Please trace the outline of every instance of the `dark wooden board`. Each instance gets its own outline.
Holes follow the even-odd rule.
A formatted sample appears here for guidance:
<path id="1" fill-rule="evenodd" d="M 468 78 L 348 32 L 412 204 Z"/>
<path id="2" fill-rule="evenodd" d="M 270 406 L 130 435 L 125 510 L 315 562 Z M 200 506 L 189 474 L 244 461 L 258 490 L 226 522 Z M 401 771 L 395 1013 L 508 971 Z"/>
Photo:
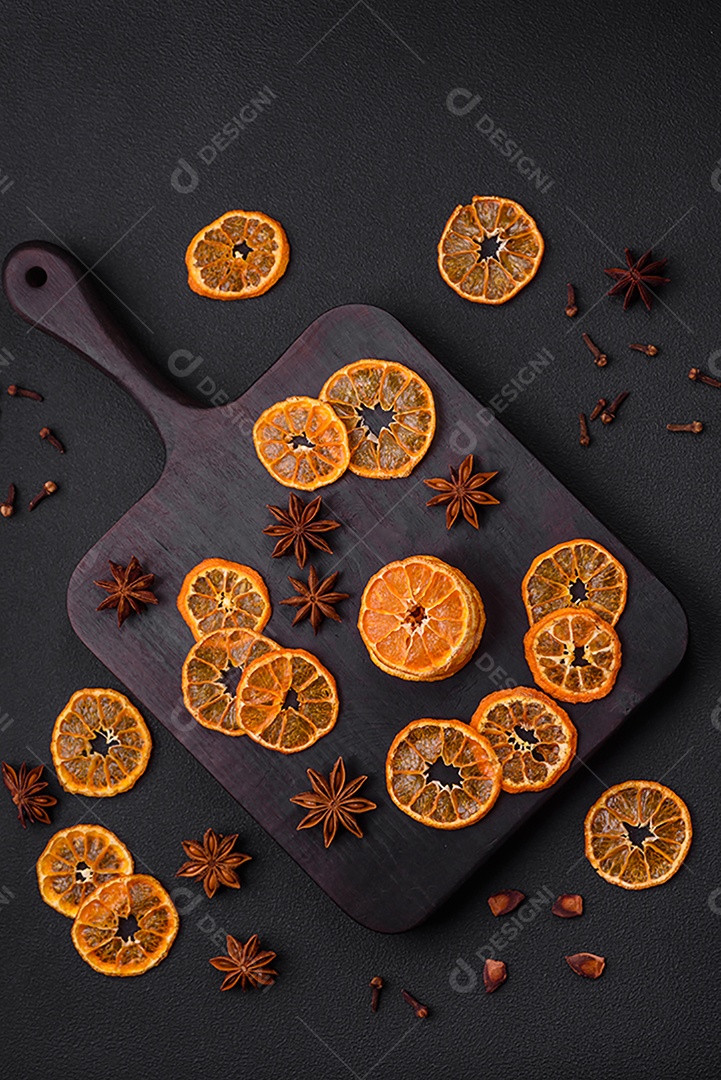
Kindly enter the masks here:
<path id="1" fill-rule="evenodd" d="M 560 790 L 564 782 L 675 668 L 686 650 L 686 618 L 675 597 L 387 312 L 363 305 L 338 308 L 322 315 L 238 401 L 206 410 L 187 402 L 148 365 L 112 322 L 74 260 L 52 245 L 28 244 L 10 253 L 4 271 L 4 286 L 15 311 L 80 352 L 126 387 L 154 420 L 167 446 L 167 464 L 158 482 L 90 550 L 73 574 L 68 591 L 68 613 L 78 636 L 149 711 L 153 713 L 349 915 L 367 927 L 386 932 L 404 931 L 421 922 L 450 896 L 510 834 Z M 578 758 L 564 778 L 545 794 L 502 795 L 491 813 L 477 825 L 451 833 L 415 824 L 391 804 L 384 783 L 385 755 L 394 736 L 408 721 L 423 716 L 469 718 L 480 698 L 492 689 L 485 671 L 498 665 L 518 684 L 533 685 L 521 648 L 527 622 L 520 596 L 520 581 L 534 556 L 557 542 L 587 536 L 607 545 L 627 567 L 630 599 L 618 626 L 625 658 L 614 691 L 602 701 L 567 708 L 579 730 Z M 341 571 L 337 587 L 352 595 L 341 607 L 342 625 L 326 621 L 316 639 L 308 622 L 291 630 L 293 610 L 278 603 L 290 591 L 286 575 L 296 571 L 294 559 L 271 559 L 273 541 L 261 533 L 270 520 L 266 503 L 285 503 L 289 491 L 271 479 L 256 457 L 250 434 L 256 416 L 271 403 L 293 394 L 316 395 L 328 375 L 349 361 L 370 356 L 399 360 L 419 372 L 433 388 L 438 414 L 437 433 L 427 457 L 409 478 L 390 482 L 368 482 L 349 473 L 321 491 L 327 511 L 344 525 L 329 536 L 335 554 L 313 559 L 320 572 Z M 210 555 L 254 565 L 269 585 L 274 612 L 265 632 L 282 644 L 308 648 L 337 676 L 342 711 L 334 731 L 304 752 L 286 757 L 264 749 L 247 738 L 229 738 L 198 726 L 184 710 L 180 688 L 181 664 L 193 640 L 174 603 L 186 570 Z M 462 569 L 478 588 L 485 604 L 488 624 L 476 657 L 453 678 L 432 684 L 404 682 L 382 673 L 371 662 L 355 628 L 360 596 L 369 577 L 387 562 L 415 553 L 431 553 Z M 302 812 L 288 798 L 307 787 L 306 767 L 326 772 L 341 753 L 351 774 L 369 774 L 363 793 L 380 806 L 362 819 L 363 841 L 344 833 L 326 852 L 320 830 L 296 831 Z M 442 509 L 428 510 L 422 477 L 441 475 L 471 449 L 482 467 L 500 471 L 491 488 L 503 505 L 481 510 L 481 530 L 462 525 L 447 533 Z M 156 576 L 160 604 L 118 629 L 114 618 L 97 614 L 98 593 L 92 579 L 106 577 L 108 558 L 125 563 L 134 553 Z M 41 266 L 48 278 L 41 287 L 28 284 L 27 271 Z"/>

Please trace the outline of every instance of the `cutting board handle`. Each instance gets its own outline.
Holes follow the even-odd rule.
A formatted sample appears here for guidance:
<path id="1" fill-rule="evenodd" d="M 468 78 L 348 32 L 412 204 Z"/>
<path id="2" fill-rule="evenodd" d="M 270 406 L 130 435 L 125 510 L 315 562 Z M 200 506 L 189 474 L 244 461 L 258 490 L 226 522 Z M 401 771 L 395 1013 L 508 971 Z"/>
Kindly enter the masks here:
<path id="1" fill-rule="evenodd" d="M 182 408 L 203 409 L 187 397 L 146 360 L 106 307 L 91 279 L 90 271 L 68 252 L 57 246 L 40 240 L 19 244 L 7 255 L 2 272 L 3 286 L 10 305 L 24 320 L 76 351 L 110 376 L 126 390 L 151 418 L 169 451 L 173 446 Z"/>

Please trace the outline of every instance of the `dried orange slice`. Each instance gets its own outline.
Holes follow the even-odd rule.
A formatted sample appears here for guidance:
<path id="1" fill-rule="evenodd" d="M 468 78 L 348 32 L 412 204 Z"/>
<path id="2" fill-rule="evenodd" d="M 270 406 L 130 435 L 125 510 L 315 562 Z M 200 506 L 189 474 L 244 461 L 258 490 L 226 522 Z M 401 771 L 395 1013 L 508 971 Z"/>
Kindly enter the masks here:
<path id="1" fill-rule="evenodd" d="M 565 710 L 545 695 L 531 688 L 517 687 L 491 693 L 480 702 L 470 722 L 471 726 L 486 738 L 491 745 L 502 767 L 502 789 L 507 792 L 540 791 L 552 786 L 568 768 L 576 752 L 577 730 Z"/>
<path id="2" fill-rule="evenodd" d="M 51 739 L 51 753 L 59 780 L 65 791 L 95 797 L 110 797 L 130 789 L 144 772 L 148 764 L 152 743 L 150 732 L 140 713 L 123 694 L 111 689 L 84 689 L 75 693 L 56 720 Z"/>
<path id="3" fill-rule="evenodd" d="M 471 204 L 458 206 L 450 216 L 438 245 L 438 265 L 444 281 L 460 296 L 477 303 L 496 305 L 505 303 L 530 282 L 537 272 L 544 250 L 544 240 L 535 222 L 520 204 L 505 198 L 493 196 L 474 196 Z"/>
<path id="4" fill-rule="evenodd" d="M 606 696 L 612 689 L 621 665 L 621 645 L 617 634 L 611 625 L 590 609 L 565 608 L 550 613 L 530 627 L 524 638 L 525 656 L 535 681 L 542 690 L 563 701 L 572 702 L 587 702 Z"/>
<path id="5" fill-rule="evenodd" d="M 221 559 L 214 558 L 202 561 L 186 575 L 177 600 L 178 609 L 197 640 L 219 629 L 236 627 L 261 632 L 271 616 L 271 607 L 268 591 L 262 576 L 250 567 Z"/>
<path id="6" fill-rule="evenodd" d="M 228 212 L 199 231 L 188 246 L 185 258 L 190 289 L 201 295 L 220 300 L 230 300 L 256 297 L 268 291 L 283 275 L 288 264 L 290 251 L 286 234 L 280 223 L 265 214 L 240 210 Z"/>
<path id="7" fill-rule="evenodd" d="M 336 414 L 331 405 L 313 398 L 297 396 L 275 404 L 263 412 L 254 425 L 253 438 L 257 455 L 267 470 L 277 481 L 285 486 L 303 490 L 312 490 L 334 482 L 346 471 L 350 458 L 347 432 L 342 421 Z"/>
<path id="8" fill-rule="evenodd" d="M 501 766 L 488 740 L 459 720 L 418 719 L 408 724 L 393 740 L 386 761 L 386 781 L 391 800 L 406 814 L 425 825 L 442 829 L 457 829 L 473 824 L 487 814 L 494 804 L 501 790 Z M 444 768 L 443 779 L 430 776 L 434 766 Z"/>
<path id="9" fill-rule="evenodd" d="M 358 623 L 359 631 L 373 662 L 386 673 L 408 680 L 433 681 L 449 677 L 466 663 L 478 646 L 485 624 L 485 613 L 480 596 L 474 585 L 459 571 L 433 556 L 417 555 L 385 566 L 368 581 L 362 596 Z"/>
<path id="10" fill-rule="evenodd" d="M 335 679 L 314 655 L 300 649 L 283 649 L 257 659 L 246 667 L 237 690 L 237 723 L 255 741 L 266 747 L 288 754 L 304 750 L 330 731 L 335 724 L 340 709 Z"/>
<path id="11" fill-rule="evenodd" d="M 682 865 L 691 844 L 692 826 L 689 811 L 683 800 L 672 790 L 654 781 L 631 780 L 608 788 L 589 811 L 584 822 L 585 853 L 592 866 L 604 879 L 625 889 L 638 890 L 661 884 L 670 879 Z"/>
<path id="12" fill-rule="evenodd" d="M 373 359 L 362 359 L 339 369 L 324 384 L 319 397 L 331 404 L 348 431 L 350 454 L 349 470 L 358 475 L 375 479 L 390 479 L 408 476 L 429 449 L 435 431 L 436 417 L 433 395 L 428 385 L 412 370 L 396 362 Z M 389 415 L 387 424 L 376 434 L 369 428 L 367 412 L 377 410 Z"/>
<path id="13" fill-rule="evenodd" d="M 533 561 L 522 582 L 522 595 L 531 625 L 550 612 L 568 607 L 590 608 L 611 624 L 615 624 L 623 611 L 627 595 L 627 576 L 624 567 L 605 547 L 592 540 L 576 539 L 559 544 L 537 556 Z"/>
<path id="14" fill-rule="evenodd" d="M 279 649 L 275 642 L 253 631 L 244 629 L 225 629 L 206 636 L 191 648 L 183 665 L 182 686 L 185 706 L 197 722 L 203 726 L 233 736 L 246 734 L 239 723 L 235 707 L 235 691 L 241 672 L 253 660 Z"/>
<path id="15" fill-rule="evenodd" d="M 102 974 L 127 977 L 142 974 L 159 963 L 167 954 L 176 936 L 179 925 L 178 915 L 169 895 L 159 882 L 149 875 L 135 874 L 118 878 L 99 888 L 81 907 L 72 926 L 72 940 L 79 953 L 92 968 Z M 121 936 L 120 920 L 133 919 L 138 926 L 128 938 Z"/>
<path id="16" fill-rule="evenodd" d="M 85 901 L 100 887 L 118 876 L 132 874 L 134 867 L 131 853 L 111 831 L 97 825 L 80 824 L 57 832 L 50 840 L 37 861 L 36 868 L 40 893 L 45 902 L 64 915 L 74 918 Z"/>

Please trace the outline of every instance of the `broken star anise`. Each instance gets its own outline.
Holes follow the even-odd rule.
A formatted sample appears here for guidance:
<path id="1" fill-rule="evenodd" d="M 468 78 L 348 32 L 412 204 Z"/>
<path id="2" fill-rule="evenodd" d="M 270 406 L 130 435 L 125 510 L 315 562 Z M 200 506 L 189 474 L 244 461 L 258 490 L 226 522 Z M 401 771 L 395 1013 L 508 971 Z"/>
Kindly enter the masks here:
<path id="1" fill-rule="evenodd" d="M 235 870 L 252 858 L 244 853 L 233 853 L 238 834 L 224 836 L 209 828 L 204 835 L 202 843 L 194 841 L 182 841 L 182 846 L 189 859 L 183 865 L 175 876 L 193 878 L 201 881 L 208 897 L 212 898 L 221 885 L 237 889 L 241 886 Z"/>
<path id="2" fill-rule="evenodd" d="M 329 519 L 317 519 L 323 497 L 318 496 L 306 505 L 297 495 L 290 493 L 287 511 L 271 504 L 267 507 L 278 522 L 263 529 L 262 533 L 279 538 L 271 555 L 275 558 L 285 555 L 293 547 L 296 560 L 302 570 L 307 560 L 309 544 L 327 553 L 332 554 L 332 549 L 320 534 L 340 527 L 340 523 Z"/>
<path id="3" fill-rule="evenodd" d="M 357 837 L 362 839 L 363 833 L 355 819 L 355 815 L 377 809 L 377 804 L 364 798 L 356 798 L 356 793 L 368 778 L 365 774 L 346 783 L 346 772 L 343 758 L 339 756 L 327 780 L 313 769 L 308 768 L 307 773 L 313 790 L 291 797 L 290 801 L 309 810 L 298 826 L 297 830 L 307 829 L 323 823 L 324 846 L 328 848 L 337 834 L 338 825 L 342 825 Z"/>
<path id="4" fill-rule="evenodd" d="M 293 620 L 292 626 L 308 616 L 316 634 L 324 616 L 338 622 L 342 621 L 333 606 L 350 595 L 332 590 L 338 576 L 337 571 L 320 581 L 314 567 L 310 565 L 307 584 L 292 577 L 287 578 L 299 595 L 280 600 L 282 605 L 296 606 L 298 610 Z"/>
<path id="5" fill-rule="evenodd" d="M 277 954 L 271 951 L 260 951 L 258 935 L 254 935 L 244 944 L 231 935 L 227 935 L 225 943 L 229 954 L 210 959 L 209 963 L 216 969 L 227 973 L 220 990 L 230 990 L 239 982 L 244 992 L 248 986 L 254 987 L 268 986 L 274 983 L 277 972 L 268 966 L 275 958 Z"/>
<path id="6" fill-rule="evenodd" d="M 603 271 L 617 282 L 608 292 L 609 296 L 625 292 L 623 310 L 627 309 L 638 293 L 646 307 L 650 312 L 654 296 L 649 287 L 668 283 L 671 279 L 659 275 L 667 263 L 666 258 L 653 262 L 648 261 L 652 253 L 650 248 L 635 262 L 630 249 L 626 248 L 625 254 L 627 268 L 608 268 Z"/>
<path id="7" fill-rule="evenodd" d="M 49 824 L 50 819 L 46 808 L 57 804 L 57 799 L 50 795 L 40 793 L 49 786 L 47 782 L 41 779 L 45 767 L 41 764 L 30 769 L 24 761 L 17 771 L 4 761 L 1 767 L 3 781 L 10 793 L 18 812 L 18 819 L 25 829 L 27 821 L 32 822 L 37 821 Z"/>
<path id="8" fill-rule="evenodd" d="M 478 521 L 474 505 L 489 505 L 498 504 L 499 500 L 481 490 L 498 472 L 473 473 L 473 455 L 469 454 L 462 462 L 457 470 L 450 466 L 451 481 L 441 478 L 425 479 L 424 484 L 440 493 L 427 502 L 428 506 L 447 504 L 446 515 L 446 528 L 450 530 L 460 513 L 474 528 L 478 529 Z"/>
<path id="9" fill-rule="evenodd" d="M 151 590 L 155 575 L 150 573 L 144 573 L 138 560 L 134 555 L 126 567 L 109 560 L 109 564 L 114 581 L 94 581 L 95 585 L 105 590 L 109 594 L 98 607 L 98 611 L 117 608 L 118 626 L 121 627 L 126 618 L 133 612 L 138 613 L 144 610 L 146 604 L 157 604 L 158 600 Z"/>

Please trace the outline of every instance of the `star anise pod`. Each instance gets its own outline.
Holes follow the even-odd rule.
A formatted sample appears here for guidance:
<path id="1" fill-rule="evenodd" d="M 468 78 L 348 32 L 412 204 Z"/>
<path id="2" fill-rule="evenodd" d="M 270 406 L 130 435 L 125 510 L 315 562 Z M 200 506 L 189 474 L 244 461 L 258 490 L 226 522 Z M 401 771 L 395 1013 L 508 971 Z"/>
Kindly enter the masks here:
<path id="1" fill-rule="evenodd" d="M 447 504 L 446 515 L 446 529 L 451 529 L 461 511 L 463 516 L 474 528 L 478 529 L 478 521 L 474 504 L 483 505 L 499 504 L 499 500 L 480 489 L 497 474 L 497 472 L 479 473 L 473 474 L 473 455 L 469 454 L 456 470 L 450 465 L 451 481 L 441 478 L 427 479 L 423 482 L 429 487 L 441 493 L 427 502 L 428 506 Z"/>
<path id="2" fill-rule="evenodd" d="M 194 841 L 182 841 L 182 846 L 189 859 L 179 870 L 175 876 L 193 878 L 201 881 L 208 897 L 212 898 L 221 885 L 233 888 L 241 888 L 235 869 L 252 859 L 244 853 L 232 853 L 239 834 L 224 836 L 209 828 L 204 835 L 202 843 Z"/>
<path id="3" fill-rule="evenodd" d="M 329 847 L 336 835 L 338 826 L 342 825 L 360 839 L 364 834 L 355 819 L 355 815 L 377 809 L 376 804 L 370 800 L 355 797 L 356 793 L 368 778 L 364 775 L 346 783 L 346 772 L 343 758 L 339 756 L 327 780 L 313 769 L 308 768 L 307 773 L 313 790 L 291 797 L 290 801 L 305 808 L 309 811 L 297 827 L 298 830 L 310 828 L 322 823 L 325 848 Z"/>
<path id="4" fill-rule="evenodd" d="M 267 507 L 279 523 L 268 526 L 262 532 L 279 538 L 272 553 L 273 558 L 285 555 L 292 546 L 299 568 L 304 568 L 308 554 L 308 544 L 332 555 L 332 549 L 319 534 L 339 528 L 341 523 L 328 519 L 317 519 L 323 498 L 319 495 L 306 505 L 296 494 L 290 493 L 287 511 L 271 504 Z"/>
<path id="5" fill-rule="evenodd" d="M 119 628 L 132 612 L 138 613 L 144 610 L 146 604 L 157 604 L 158 600 L 151 590 L 155 574 L 144 574 L 139 562 L 134 555 L 126 567 L 108 560 L 114 581 L 94 581 L 95 585 L 107 591 L 109 595 L 102 601 L 97 610 L 117 608 Z"/>
<path id="6" fill-rule="evenodd" d="M 227 935 L 226 944 L 228 954 L 210 959 L 209 963 L 218 970 L 228 973 L 221 986 L 221 990 L 232 989 L 239 981 L 244 992 L 248 986 L 255 987 L 273 985 L 277 972 L 268 966 L 278 954 L 271 951 L 260 951 L 258 935 L 254 935 L 244 944 L 231 935 Z"/>
<path id="7" fill-rule="evenodd" d="M 4 761 L 1 767 L 3 781 L 10 793 L 18 812 L 18 818 L 24 829 L 26 825 L 26 817 L 29 822 L 37 821 L 49 824 L 50 818 L 46 808 L 57 804 L 57 799 L 53 796 L 40 793 L 49 786 L 47 782 L 41 779 L 44 769 L 42 764 L 29 769 L 26 763 L 22 763 L 17 771 Z"/>
<path id="8" fill-rule="evenodd" d="M 654 295 L 648 287 L 661 285 L 670 281 L 667 277 L 659 276 L 659 272 L 663 270 L 668 260 L 666 258 L 650 263 L 651 249 L 647 251 L 635 262 L 630 249 L 626 248 L 625 253 L 627 268 L 608 268 L 603 271 L 617 282 L 609 291 L 607 295 L 615 295 L 625 291 L 623 309 L 626 310 L 635 298 L 636 292 L 640 296 L 647 309 L 651 310 Z"/>
<path id="9" fill-rule="evenodd" d="M 348 598 L 349 594 L 331 591 L 338 577 L 338 572 L 334 572 L 320 582 L 315 567 L 310 565 L 307 584 L 289 576 L 288 579 L 299 595 L 280 600 L 282 605 L 296 606 L 298 610 L 292 623 L 294 625 L 308 616 L 316 635 L 324 616 L 339 622 L 343 621 L 333 607 L 340 601 Z"/>

